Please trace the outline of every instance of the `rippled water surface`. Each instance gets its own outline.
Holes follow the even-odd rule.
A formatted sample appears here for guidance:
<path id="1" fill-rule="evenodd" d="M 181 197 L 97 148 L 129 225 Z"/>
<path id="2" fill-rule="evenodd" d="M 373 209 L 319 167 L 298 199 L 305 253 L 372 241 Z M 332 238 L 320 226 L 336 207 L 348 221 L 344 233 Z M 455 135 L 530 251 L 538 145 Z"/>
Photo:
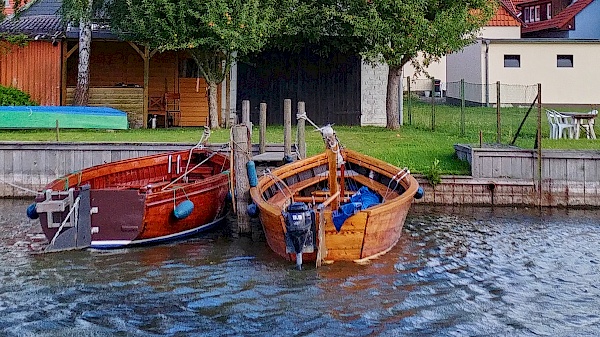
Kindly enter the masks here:
<path id="1" fill-rule="evenodd" d="M 253 241 L 249 238 L 231 239 L 217 232 L 174 244 L 112 251 L 79 251 L 38 255 L 44 240 L 37 224 L 26 219 L 25 210 L 29 200 L 0 200 L 0 314 L 0 336 L 396 336 L 600 336 L 600 211 L 546 210 L 502 208 L 438 208 L 422 206 L 412 208 L 400 243 L 386 255 L 364 266 L 342 263 L 296 271 L 290 263 L 281 260 L 271 252 L 263 241 Z"/>

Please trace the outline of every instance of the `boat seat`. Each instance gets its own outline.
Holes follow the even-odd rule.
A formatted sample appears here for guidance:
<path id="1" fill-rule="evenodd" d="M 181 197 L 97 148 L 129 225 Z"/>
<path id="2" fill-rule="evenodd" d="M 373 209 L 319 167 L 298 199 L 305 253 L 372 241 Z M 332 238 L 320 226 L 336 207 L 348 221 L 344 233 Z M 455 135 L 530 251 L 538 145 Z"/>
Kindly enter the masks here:
<path id="1" fill-rule="evenodd" d="M 293 184 L 288 186 L 288 188 L 283 188 L 285 193 L 277 193 L 270 198 L 268 202 L 275 204 L 282 207 L 289 198 L 288 192 L 291 192 L 293 196 L 300 191 L 308 187 L 316 184 L 322 181 L 327 180 L 328 176 L 318 176 L 309 178 Z"/>

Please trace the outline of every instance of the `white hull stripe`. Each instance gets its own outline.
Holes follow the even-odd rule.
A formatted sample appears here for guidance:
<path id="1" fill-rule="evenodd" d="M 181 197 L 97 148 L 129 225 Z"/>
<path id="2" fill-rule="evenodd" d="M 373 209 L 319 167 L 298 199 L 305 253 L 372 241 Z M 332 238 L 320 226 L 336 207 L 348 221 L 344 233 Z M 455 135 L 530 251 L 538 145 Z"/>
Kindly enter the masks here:
<path id="1" fill-rule="evenodd" d="M 225 218 L 222 217 L 210 223 L 181 232 L 159 237 L 139 240 L 103 240 L 91 241 L 91 248 L 103 249 L 110 248 L 116 248 L 133 245 L 140 245 L 153 243 L 173 240 L 184 237 L 189 236 L 202 231 L 207 230 Z"/>

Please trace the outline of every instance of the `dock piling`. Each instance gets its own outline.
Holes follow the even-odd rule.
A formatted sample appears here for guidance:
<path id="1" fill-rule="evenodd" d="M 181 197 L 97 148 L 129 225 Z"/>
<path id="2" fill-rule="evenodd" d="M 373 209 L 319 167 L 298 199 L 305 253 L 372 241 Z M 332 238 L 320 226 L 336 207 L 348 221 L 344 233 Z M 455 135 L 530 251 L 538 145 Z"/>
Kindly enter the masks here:
<path id="1" fill-rule="evenodd" d="M 297 140 L 298 144 L 296 144 L 299 156 L 302 158 L 306 158 L 306 153 L 305 130 L 305 119 L 300 117 L 297 121 L 297 132 L 298 138 Z M 305 106 L 305 102 L 300 101 L 302 102 L 298 102 L 298 115 L 303 116 L 306 114 Z"/>
<path id="2" fill-rule="evenodd" d="M 291 132 L 291 99 L 285 99 L 284 102 L 284 158 L 291 158 L 291 137 L 292 139 Z"/>
<path id="3" fill-rule="evenodd" d="M 237 219 L 237 228 L 233 228 L 233 232 L 234 234 L 250 233 L 251 231 L 249 215 L 247 213 L 247 209 L 249 197 L 249 181 L 246 167 L 250 157 L 249 138 L 249 133 L 248 126 L 244 124 L 240 124 L 232 127 L 232 132 L 234 152 L 235 196 L 234 200 L 237 211 L 236 215 Z"/>

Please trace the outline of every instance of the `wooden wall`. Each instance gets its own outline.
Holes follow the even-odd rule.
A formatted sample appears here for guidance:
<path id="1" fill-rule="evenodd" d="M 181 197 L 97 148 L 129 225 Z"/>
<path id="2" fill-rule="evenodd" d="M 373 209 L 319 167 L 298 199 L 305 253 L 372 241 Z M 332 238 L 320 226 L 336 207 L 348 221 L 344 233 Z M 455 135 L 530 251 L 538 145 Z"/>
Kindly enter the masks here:
<path id="1" fill-rule="evenodd" d="M 121 110 L 127 113 L 129 128 L 141 128 L 143 125 L 143 88 L 139 87 L 91 87 L 89 91 L 89 106 L 106 106 Z M 75 88 L 73 87 L 67 87 L 67 104 L 71 105 L 73 101 Z"/>
<path id="2" fill-rule="evenodd" d="M 181 92 L 181 126 L 204 126 L 208 115 L 208 101 L 205 82 L 202 78 L 197 84 L 197 78 L 184 78 L 179 76 L 179 62 L 185 58 L 185 53 L 167 52 L 155 54 L 150 61 L 149 88 L 149 96 L 163 96 L 165 92 Z M 143 87 L 143 58 L 126 42 L 116 42 L 94 41 L 92 45 L 90 76 L 90 87 L 123 87 L 130 88 Z M 68 72 L 67 85 L 75 87 L 77 79 L 77 68 L 78 56 L 75 52 L 68 62 Z M 131 126 L 136 127 L 142 121 Z M 113 104 L 108 106 L 117 107 Z"/>
<path id="3" fill-rule="evenodd" d="M 13 86 L 29 94 L 33 100 L 37 102 L 41 105 L 60 105 L 61 85 L 61 49 L 60 44 L 54 47 L 51 42 L 45 41 L 30 41 L 27 46 L 21 48 L 13 47 L 12 50 L 5 54 L 0 54 L 0 84 L 4 86 Z"/>
<path id="4" fill-rule="evenodd" d="M 237 111 L 241 112 L 241 100 L 250 100 L 252 122 L 258 125 L 259 113 L 259 104 L 263 102 L 267 103 L 267 123 L 283 125 L 283 99 L 292 99 L 293 111 L 296 111 L 297 101 L 305 101 L 308 117 L 317 124 L 335 123 L 341 125 L 360 125 L 361 107 L 361 58 L 357 55 L 349 55 L 338 52 L 333 52 L 327 57 L 320 57 L 308 51 L 296 54 L 276 51 L 263 53 L 252 59 L 248 63 L 238 62 L 237 96 Z"/>

